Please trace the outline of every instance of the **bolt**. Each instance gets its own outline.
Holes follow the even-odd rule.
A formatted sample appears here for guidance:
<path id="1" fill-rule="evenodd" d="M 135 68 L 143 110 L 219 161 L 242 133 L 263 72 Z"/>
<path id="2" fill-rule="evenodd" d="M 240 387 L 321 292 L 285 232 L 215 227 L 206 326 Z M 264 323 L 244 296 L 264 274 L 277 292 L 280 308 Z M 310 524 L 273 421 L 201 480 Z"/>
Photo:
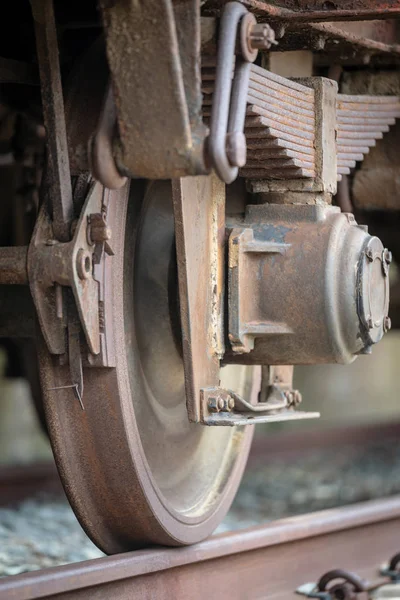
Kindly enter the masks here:
<path id="1" fill-rule="evenodd" d="M 373 252 L 371 248 L 367 248 L 365 252 L 365 253 L 367 257 L 370 261 L 374 261 L 373 260 L 374 257 Z"/>
<path id="2" fill-rule="evenodd" d="M 46 245 L 47 246 L 53 246 L 57 244 L 58 242 L 56 240 L 52 239 L 48 239 L 48 241 L 47 239 L 45 243 Z"/>
<path id="3" fill-rule="evenodd" d="M 92 267 L 92 263 L 91 256 L 89 252 L 81 248 L 77 253 L 76 262 L 76 267 L 78 274 L 79 278 L 83 280 L 88 279 L 91 273 Z"/>
<path id="4" fill-rule="evenodd" d="M 288 391 L 283 394 L 285 395 L 288 405 L 289 406 L 291 406 L 292 405 L 294 400 L 294 396 L 292 391 Z"/>
<path id="5" fill-rule="evenodd" d="M 391 320 L 389 316 L 387 316 L 384 318 L 383 325 L 383 329 L 385 333 L 389 331 L 391 328 Z"/>
<path id="6" fill-rule="evenodd" d="M 389 250 L 385 248 L 383 252 L 383 257 L 385 261 L 388 265 L 391 264 L 392 260 L 392 254 Z"/>
<path id="7" fill-rule="evenodd" d="M 293 404 L 294 406 L 298 406 L 302 401 L 302 397 L 301 393 L 298 390 L 294 390 L 293 393 Z"/>
<path id="8" fill-rule="evenodd" d="M 324 49 L 325 47 L 326 41 L 324 37 L 323 36 L 319 36 L 318 38 L 314 40 L 313 45 L 313 49 L 317 51 L 320 51 Z"/>
<path id="9" fill-rule="evenodd" d="M 107 225 L 104 213 L 95 213 L 90 215 L 89 216 L 89 233 L 88 237 L 90 242 L 92 243 L 99 242 L 97 243 L 105 242 L 111 239 L 111 229 Z"/>
<path id="10" fill-rule="evenodd" d="M 223 398 L 219 397 L 215 397 L 213 396 L 208 399 L 208 407 L 210 411 L 214 412 L 218 412 L 224 408 L 224 402 Z"/>
<path id="11" fill-rule="evenodd" d="M 234 408 L 235 404 L 235 402 L 233 398 L 229 396 L 228 398 L 222 399 L 221 397 L 221 399 L 223 403 L 222 409 L 225 411 L 230 411 Z"/>
<path id="12" fill-rule="evenodd" d="M 349 224 L 354 225 L 356 224 L 355 218 L 353 214 L 351 213 L 343 213 L 347 220 Z"/>
<path id="13" fill-rule="evenodd" d="M 268 24 L 264 23 L 257 23 L 250 26 L 248 31 L 247 40 L 248 45 L 251 50 L 266 50 L 270 49 L 272 45 L 276 45 L 275 35 L 274 31 Z"/>
<path id="14" fill-rule="evenodd" d="M 283 25 L 279 25 L 275 30 L 275 35 L 276 39 L 282 39 L 284 36 L 286 31 L 286 27 Z"/>

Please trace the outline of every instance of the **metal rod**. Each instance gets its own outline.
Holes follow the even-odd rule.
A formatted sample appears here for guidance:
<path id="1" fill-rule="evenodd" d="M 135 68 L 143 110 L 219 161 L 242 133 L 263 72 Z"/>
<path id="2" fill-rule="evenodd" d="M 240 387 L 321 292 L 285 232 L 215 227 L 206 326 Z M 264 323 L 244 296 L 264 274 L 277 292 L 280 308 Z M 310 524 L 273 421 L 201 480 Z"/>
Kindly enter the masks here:
<path id="1" fill-rule="evenodd" d="M 70 227 L 73 217 L 73 204 L 69 162 L 62 89 L 58 52 L 58 45 L 52 0 L 32 0 L 31 4 L 35 27 L 36 42 L 40 76 L 44 122 L 47 134 L 48 158 L 48 168 L 49 196 L 53 210 L 53 225 L 55 236 L 59 241 L 66 242 L 70 240 Z"/>
<path id="2" fill-rule="evenodd" d="M 0 285 L 28 285 L 27 262 L 27 256 L 28 248 L 25 246 L 19 246 L 15 247 L 0 247 Z"/>

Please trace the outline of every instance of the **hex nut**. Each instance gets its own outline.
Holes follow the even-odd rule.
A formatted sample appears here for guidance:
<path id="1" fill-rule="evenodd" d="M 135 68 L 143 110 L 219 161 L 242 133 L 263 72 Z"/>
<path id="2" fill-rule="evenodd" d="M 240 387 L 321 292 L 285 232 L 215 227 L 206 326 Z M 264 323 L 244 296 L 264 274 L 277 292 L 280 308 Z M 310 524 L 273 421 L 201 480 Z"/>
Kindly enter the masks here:
<path id="1" fill-rule="evenodd" d="M 251 50 L 257 49 L 258 50 L 267 50 L 277 43 L 275 39 L 275 33 L 273 29 L 266 23 L 257 23 L 249 26 L 248 36 L 248 40 L 247 38 L 248 45 Z"/>
<path id="2" fill-rule="evenodd" d="M 219 411 L 218 410 L 218 399 L 215 397 L 209 397 L 207 404 L 210 411 L 215 412 Z"/>
<path id="3" fill-rule="evenodd" d="M 383 252 L 383 257 L 387 265 L 391 264 L 392 260 L 392 255 L 391 251 L 389 251 L 386 247 Z"/>
<path id="4" fill-rule="evenodd" d="M 294 397 L 293 402 L 294 406 L 298 406 L 302 401 L 302 396 L 299 390 L 294 390 Z"/>
<path id="5" fill-rule="evenodd" d="M 213 412 L 218 412 L 224 408 L 224 400 L 222 397 L 211 396 L 208 400 L 207 404 L 210 411 Z"/>
<path id="6" fill-rule="evenodd" d="M 387 316 L 384 318 L 383 327 L 385 333 L 389 331 L 391 328 L 391 320 L 389 316 Z"/>
<path id="7" fill-rule="evenodd" d="M 365 253 L 367 258 L 372 262 L 374 257 L 372 248 L 367 248 Z"/>

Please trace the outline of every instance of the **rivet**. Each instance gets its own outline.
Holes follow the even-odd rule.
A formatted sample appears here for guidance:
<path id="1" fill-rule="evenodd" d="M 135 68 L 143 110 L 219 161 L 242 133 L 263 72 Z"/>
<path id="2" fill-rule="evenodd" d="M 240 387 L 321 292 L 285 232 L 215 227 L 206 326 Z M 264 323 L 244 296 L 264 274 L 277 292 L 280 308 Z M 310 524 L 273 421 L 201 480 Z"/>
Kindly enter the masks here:
<path id="1" fill-rule="evenodd" d="M 385 248 L 383 252 L 383 256 L 386 263 L 389 264 L 392 262 L 392 254 L 389 250 Z"/>
<path id="2" fill-rule="evenodd" d="M 389 331 L 391 328 L 391 320 L 389 316 L 387 316 L 384 318 L 383 327 L 385 333 Z"/>

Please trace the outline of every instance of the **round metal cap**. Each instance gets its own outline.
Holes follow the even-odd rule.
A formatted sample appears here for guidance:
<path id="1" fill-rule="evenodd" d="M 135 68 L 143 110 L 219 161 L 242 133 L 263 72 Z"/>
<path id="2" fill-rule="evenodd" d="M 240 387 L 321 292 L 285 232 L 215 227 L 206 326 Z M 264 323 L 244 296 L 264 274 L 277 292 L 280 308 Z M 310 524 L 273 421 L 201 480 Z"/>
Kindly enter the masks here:
<path id="1" fill-rule="evenodd" d="M 391 260 L 391 253 L 383 247 L 382 242 L 376 237 L 369 237 L 361 255 L 359 260 L 357 278 L 357 308 L 361 326 L 361 335 L 366 346 L 376 343 L 381 339 L 383 335 L 390 327 L 390 320 L 388 316 L 389 298 L 389 267 Z"/>

